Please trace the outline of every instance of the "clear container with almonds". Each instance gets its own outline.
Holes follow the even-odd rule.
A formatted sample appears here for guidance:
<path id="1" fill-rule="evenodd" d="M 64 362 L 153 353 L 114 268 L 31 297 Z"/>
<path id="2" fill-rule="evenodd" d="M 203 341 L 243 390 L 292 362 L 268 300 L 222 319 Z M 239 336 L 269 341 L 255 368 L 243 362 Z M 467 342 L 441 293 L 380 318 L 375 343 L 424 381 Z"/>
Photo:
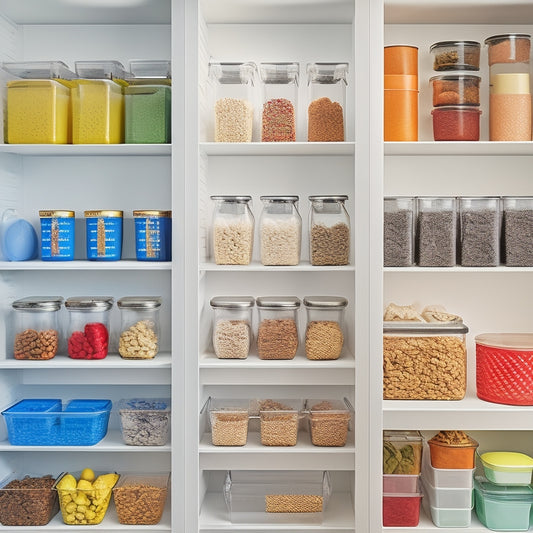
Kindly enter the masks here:
<path id="1" fill-rule="evenodd" d="M 298 400 L 279 400 L 265 399 L 263 400 L 257 400 L 256 408 L 252 408 L 253 413 L 257 409 L 260 422 L 260 431 L 261 443 L 266 446 L 293 446 L 297 443 L 300 415 L 302 408 L 302 401 Z"/>
<path id="2" fill-rule="evenodd" d="M 209 398 L 207 410 L 208 409 L 211 432 L 211 441 L 214 446 L 244 446 L 247 442 L 249 418 L 249 400 L 243 399 L 221 399 Z"/>
<path id="3" fill-rule="evenodd" d="M 423 437 L 419 431 L 407 430 L 384 430 L 383 435 L 383 473 L 388 475 L 392 474 L 409 475 L 418 475 L 421 471 L 423 443 Z"/>
<path id="4" fill-rule="evenodd" d="M 12 306 L 14 310 L 13 323 L 14 338 L 13 345 L 13 355 L 15 359 L 24 360 L 47 360 L 52 358 L 57 354 L 60 339 L 59 312 L 63 301 L 63 297 L 53 296 L 39 296 L 37 297 L 27 297 L 13 301 Z"/>
<path id="5" fill-rule="evenodd" d="M 307 414 L 310 435 L 312 444 L 316 446 L 335 447 L 341 447 L 346 445 L 353 409 L 346 398 L 345 401 L 333 400 L 307 399 L 305 402 L 305 410 Z"/>

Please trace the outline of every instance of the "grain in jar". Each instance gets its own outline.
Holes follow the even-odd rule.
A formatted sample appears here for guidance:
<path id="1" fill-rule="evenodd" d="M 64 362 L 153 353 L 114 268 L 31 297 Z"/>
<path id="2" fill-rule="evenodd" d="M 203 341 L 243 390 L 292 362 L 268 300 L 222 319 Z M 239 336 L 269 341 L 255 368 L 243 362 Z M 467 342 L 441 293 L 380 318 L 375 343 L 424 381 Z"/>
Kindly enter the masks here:
<path id="1" fill-rule="evenodd" d="M 386 197 L 384 200 L 384 267 L 408 267 L 414 265 L 415 257 L 415 232 L 416 202 L 415 198 L 409 197 Z"/>
<path id="2" fill-rule="evenodd" d="M 270 297 L 256 297 L 256 303 L 259 317 L 258 322 L 257 345 L 259 358 L 272 360 L 291 359 L 295 358 L 299 343 L 297 313 L 301 303 L 298 297 L 284 296 L 272 296 Z"/>
<path id="3" fill-rule="evenodd" d="M 503 197 L 503 204 L 502 234 L 503 250 L 503 259 L 506 266 L 515 267 L 533 266 L 533 197 Z"/>
<path id="4" fill-rule="evenodd" d="M 266 446 L 294 446 L 297 442 L 299 421 L 299 417 L 301 409 L 301 401 L 297 400 L 278 400 L 267 399 L 258 401 L 258 408 L 260 423 L 260 429 L 261 443 Z"/>
<path id="5" fill-rule="evenodd" d="M 438 71 L 478 71 L 480 59 L 480 43 L 476 41 L 442 41 L 430 45 L 430 52 L 433 57 L 433 70 Z"/>
<path id="6" fill-rule="evenodd" d="M 485 44 L 488 48 L 488 62 L 490 67 L 499 64 L 515 64 L 525 72 L 530 60 L 530 44 L 531 36 L 527 34 L 519 33 L 493 35 L 485 39 Z M 515 72 L 520 71 L 515 69 Z"/>
<path id="7" fill-rule="evenodd" d="M 250 296 L 217 296 L 210 299 L 210 304 L 214 311 L 214 315 L 212 339 L 214 351 L 217 358 L 222 359 L 244 359 L 248 357 L 249 352 L 252 339 L 252 311 L 256 300 Z"/>
<path id="8" fill-rule="evenodd" d="M 337 400 L 326 400 L 308 399 L 305 403 L 308 412 L 309 430 L 312 444 L 316 446 L 335 447 L 341 447 L 346 445 L 351 417 L 351 413 L 346 402 L 342 402 Z"/>
<path id="9" fill-rule="evenodd" d="M 209 417 L 211 430 L 211 441 L 214 446 L 243 446 L 247 443 L 249 415 L 249 400 L 241 399 L 220 399 L 210 398 L 208 404 Z"/>

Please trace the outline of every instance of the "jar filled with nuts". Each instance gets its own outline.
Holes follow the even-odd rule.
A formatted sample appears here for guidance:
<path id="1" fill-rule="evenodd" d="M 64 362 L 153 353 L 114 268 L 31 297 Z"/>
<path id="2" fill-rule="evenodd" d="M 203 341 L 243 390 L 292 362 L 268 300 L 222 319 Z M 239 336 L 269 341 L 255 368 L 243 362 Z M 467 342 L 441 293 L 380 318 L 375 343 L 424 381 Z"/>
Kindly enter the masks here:
<path id="1" fill-rule="evenodd" d="M 307 296 L 302 300 L 307 311 L 307 322 L 305 338 L 305 349 L 307 358 L 311 360 L 334 360 L 339 358 L 343 347 L 344 341 L 343 324 L 344 312 L 348 302 L 346 298 L 333 296 Z"/>
<path id="2" fill-rule="evenodd" d="M 42 297 L 26 297 L 13 302 L 12 306 L 15 311 L 13 324 L 15 335 L 13 348 L 15 359 L 24 360 L 47 360 L 53 358 L 58 351 L 59 335 L 59 322 L 58 315 L 63 301 L 63 297 Z"/>
<path id="3" fill-rule="evenodd" d="M 117 301 L 117 305 L 121 312 L 121 325 L 118 351 L 121 357 L 127 359 L 151 359 L 155 357 L 159 350 L 159 340 L 160 332 L 159 313 L 161 305 L 161 297 L 145 296 L 135 296 L 131 297 L 123 297 Z"/>

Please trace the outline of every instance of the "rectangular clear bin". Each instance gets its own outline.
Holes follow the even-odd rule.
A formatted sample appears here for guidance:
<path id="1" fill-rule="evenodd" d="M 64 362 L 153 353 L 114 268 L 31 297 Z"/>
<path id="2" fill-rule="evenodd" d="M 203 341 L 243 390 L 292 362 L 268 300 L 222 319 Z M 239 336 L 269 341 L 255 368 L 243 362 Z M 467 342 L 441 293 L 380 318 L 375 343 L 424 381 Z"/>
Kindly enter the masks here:
<path id="1" fill-rule="evenodd" d="M 461 400 L 466 392 L 466 334 L 469 328 L 461 322 L 434 323 L 392 322 L 384 322 L 383 333 L 383 399 L 388 400 Z"/>
<path id="2" fill-rule="evenodd" d="M 420 514 L 420 506 L 422 498 L 421 486 L 419 481 L 414 491 L 392 493 L 383 492 L 382 504 L 383 527 L 414 527 L 418 525 Z"/>
<path id="3" fill-rule="evenodd" d="M 403 475 L 401 474 L 383 474 L 383 493 L 404 493 L 408 492 L 412 493 L 417 491 L 420 475 L 416 474 Z"/>
<path id="4" fill-rule="evenodd" d="M 252 413 L 258 412 L 260 423 L 260 429 L 261 443 L 266 446 L 293 446 L 297 443 L 300 414 L 302 410 L 302 401 L 298 400 L 278 400 L 267 399 L 265 400 L 257 400 L 250 409 Z"/>
<path id="5" fill-rule="evenodd" d="M 421 478 L 422 482 L 424 495 L 428 497 L 431 507 L 446 509 L 466 509 L 471 510 L 473 506 L 473 493 L 472 488 L 437 488 L 430 483 L 422 476 Z"/>
<path id="6" fill-rule="evenodd" d="M 415 231 L 416 209 L 416 202 L 415 198 L 409 197 L 385 197 L 384 202 L 384 267 L 409 267 L 414 265 L 415 259 Z"/>
<path id="7" fill-rule="evenodd" d="M 133 399 L 124 399 L 119 402 L 118 410 L 119 408 L 121 430 L 124 443 L 129 445 L 144 446 L 163 446 L 168 442 L 170 431 L 171 405 L 170 398 L 135 398 Z"/>
<path id="8" fill-rule="evenodd" d="M 236 523 L 273 524 L 280 523 L 303 524 L 318 524 L 322 522 L 323 513 L 327 506 L 331 492 L 330 474 L 326 471 L 227 471 L 223 491 L 230 521 Z"/>
<path id="9" fill-rule="evenodd" d="M 310 435 L 312 444 L 316 446 L 337 447 L 345 446 L 352 416 L 353 408 L 346 399 L 344 401 L 334 400 L 306 399 L 304 408 L 307 413 Z"/>
<path id="10" fill-rule="evenodd" d="M 383 474 L 419 475 L 421 471 L 421 463 L 423 444 L 423 438 L 419 431 L 388 430 L 384 430 L 383 435 Z"/>
<path id="11" fill-rule="evenodd" d="M 422 506 L 425 513 L 433 522 L 438 527 L 448 528 L 467 527 L 471 526 L 472 507 L 458 508 L 441 508 L 432 506 L 430 500 L 424 492 L 424 496 L 422 499 Z"/>
<path id="12" fill-rule="evenodd" d="M 249 400 L 243 399 L 218 399 L 210 398 L 208 402 L 208 409 L 211 432 L 211 436 L 212 444 L 216 446 L 243 446 L 247 443 L 249 416 Z"/>
<path id="13" fill-rule="evenodd" d="M 531 235 L 533 235 L 533 197 L 503 197 L 503 222 L 502 231 L 503 253 L 504 263 L 508 266 L 533 266 L 533 246 L 531 246 Z"/>
<path id="14" fill-rule="evenodd" d="M 473 486 L 475 468 L 469 469 L 441 469 L 435 468 L 431 464 L 429 448 L 426 444 L 423 449 L 422 458 L 422 476 L 425 481 L 437 489 L 456 489 L 471 490 Z"/>

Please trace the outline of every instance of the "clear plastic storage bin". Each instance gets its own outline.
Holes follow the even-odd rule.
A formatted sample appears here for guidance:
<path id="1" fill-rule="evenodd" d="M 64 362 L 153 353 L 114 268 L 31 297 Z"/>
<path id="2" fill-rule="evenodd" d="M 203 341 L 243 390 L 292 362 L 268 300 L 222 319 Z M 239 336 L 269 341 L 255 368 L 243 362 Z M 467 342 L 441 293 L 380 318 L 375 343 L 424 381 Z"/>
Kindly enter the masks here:
<path id="1" fill-rule="evenodd" d="M 481 46 L 479 42 L 475 41 L 441 41 L 431 45 L 430 52 L 433 57 L 433 70 L 438 71 L 448 71 L 452 70 L 459 71 L 478 71 L 480 63 L 480 50 Z"/>
<path id="2" fill-rule="evenodd" d="M 480 102 L 480 95 L 479 91 L 481 80 L 480 76 L 463 74 L 451 74 L 447 75 L 439 75 L 430 78 L 430 85 L 432 86 L 433 98 L 433 107 L 465 105 L 479 106 Z"/>
<path id="3" fill-rule="evenodd" d="M 257 400 L 257 410 L 260 422 L 260 432 L 261 444 L 267 446 L 295 446 L 297 442 L 300 413 L 302 409 L 302 402 L 298 400 L 277 400 L 267 399 L 267 400 Z"/>
<path id="4" fill-rule="evenodd" d="M 309 431 L 312 444 L 316 446 L 335 447 L 341 447 L 346 445 L 353 408 L 347 404 L 347 399 L 343 402 L 338 400 L 307 399 L 305 402 L 305 410 L 307 414 L 309 425 Z"/>
<path id="5" fill-rule="evenodd" d="M 383 473 L 388 475 L 392 474 L 399 475 L 419 475 L 421 471 L 421 464 L 423 445 L 423 438 L 419 431 L 385 430 L 383 433 Z"/>
<path id="6" fill-rule="evenodd" d="M 528 72 L 530 59 L 531 35 L 520 33 L 510 33 L 508 34 L 502 34 L 491 36 L 485 39 L 484 43 L 488 48 L 488 61 L 490 68 L 497 64 L 516 64 L 518 69 Z M 515 72 L 520 71 L 515 68 Z"/>
<path id="7" fill-rule="evenodd" d="M 243 446 L 247 443 L 249 416 L 249 400 L 241 399 L 218 399 L 210 398 L 208 402 L 208 410 L 211 432 L 211 441 L 214 446 Z"/>
<path id="8" fill-rule="evenodd" d="M 504 263 L 509 267 L 517 266 L 528 267 L 533 265 L 533 246 L 531 246 L 533 231 L 533 197 L 503 197 L 503 204 L 502 236 Z"/>
<path id="9" fill-rule="evenodd" d="M 124 399 L 119 402 L 118 408 L 122 437 L 125 444 L 136 446 L 163 446 L 168 442 L 170 431 L 171 403 L 169 398 L 135 398 L 131 399 Z"/>
<path id="10" fill-rule="evenodd" d="M 384 492 L 382 500 L 382 514 L 384 527 L 414 527 L 418 525 L 420 514 L 420 508 L 422 497 L 421 486 L 419 481 L 415 490 L 411 491 L 390 493 Z"/>
<path id="11" fill-rule="evenodd" d="M 409 267 L 414 265 L 415 259 L 415 233 L 416 211 L 416 199 L 412 197 L 385 197 L 384 202 L 384 267 Z"/>
<path id="12" fill-rule="evenodd" d="M 422 458 L 422 478 L 437 489 L 472 489 L 474 477 L 475 468 L 468 469 L 434 468 L 431 464 L 429 448 L 426 444 L 423 449 Z"/>
<path id="13" fill-rule="evenodd" d="M 485 477 L 493 484 L 510 486 L 527 485 L 531 484 L 533 468 L 533 458 L 523 453 L 518 452 L 497 451 L 482 453 L 479 458 L 484 470 Z"/>

